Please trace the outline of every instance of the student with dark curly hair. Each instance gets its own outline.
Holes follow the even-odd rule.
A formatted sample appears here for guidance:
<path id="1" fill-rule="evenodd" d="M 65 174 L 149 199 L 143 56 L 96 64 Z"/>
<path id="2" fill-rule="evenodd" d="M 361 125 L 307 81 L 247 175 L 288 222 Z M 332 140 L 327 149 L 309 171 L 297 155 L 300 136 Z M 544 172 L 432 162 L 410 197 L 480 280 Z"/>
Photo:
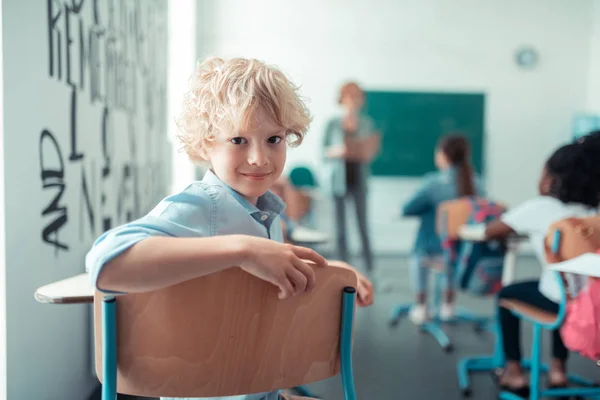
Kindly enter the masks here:
<path id="1" fill-rule="evenodd" d="M 486 228 L 486 239 L 501 239 L 512 233 L 527 235 L 543 268 L 541 276 L 539 280 L 514 283 L 503 288 L 499 294 L 499 299 L 513 299 L 533 305 L 537 308 L 556 313 L 559 307 L 560 297 L 559 285 L 554 274 L 546 266 L 544 240 L 551 223 L 570 217 L 584 217 L 597 214 L 600 201 L 600 131 L 594 132 L 556 150 L 547 161 L 543 169 L 539 183 L 539 196 L 528 201 L 505 213 L 500 220 L 490 223 Z M 500 307 L 499 313 L 506 364 L 500 382 L 502 389 L 514 392 L 523 397 L 528 397 L 529 387 L 521 366 L 520 335 L 519 319 L 507 309 Z M 565 364 L 568 352 L 562 341 L 559 331 L 555 330 L 553 334 L 552 357 L 551 367 L 548 376 L 548 386 L 553 387 L 564 387 L 567 383 Z M 567 278 L 571 296 L 575 296 L 585 283 L 585 277 L 569 274 Z"/>

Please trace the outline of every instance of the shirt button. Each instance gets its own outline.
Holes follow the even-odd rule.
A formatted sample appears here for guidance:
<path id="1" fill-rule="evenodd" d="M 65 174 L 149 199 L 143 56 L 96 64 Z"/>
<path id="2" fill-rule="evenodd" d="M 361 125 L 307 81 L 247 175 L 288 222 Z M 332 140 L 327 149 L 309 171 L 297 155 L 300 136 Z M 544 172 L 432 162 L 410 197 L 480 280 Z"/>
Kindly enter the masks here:
<path id="1" fill-rule="evenodd" d="M 262 214 L 260 218 L 262 222 L 263 221 L 266 221 L 268 219 L 268 215 L 264 214 Z"/>

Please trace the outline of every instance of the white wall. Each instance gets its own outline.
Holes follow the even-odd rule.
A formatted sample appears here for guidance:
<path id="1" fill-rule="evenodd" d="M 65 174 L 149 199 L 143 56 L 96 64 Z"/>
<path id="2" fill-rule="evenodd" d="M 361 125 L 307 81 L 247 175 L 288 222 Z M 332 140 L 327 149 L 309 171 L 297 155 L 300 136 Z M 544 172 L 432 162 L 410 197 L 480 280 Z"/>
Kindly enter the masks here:
<path id="1" fill-rule="evenodd" d="M 5 0 L 3 4 L 3 47 L 4 115 L 3 132 L 5 195 L 2 202 L 6 215 L 7 352 L 8 399 L 86 399 L 98 383 L 90 368 L 90 307 L 81 305 L 59 306 L 38 304 L 32 295 L 37 287 L 84 271 L 84 256 L 95 238 L 101 234 L 109 218 L 112 227 L 146 212 L 166 193 L 170 178 L 170 148 L 166 136 L 166 107 L 167 5 L 165 0 L 144 1 L 98 2 L 98 21 L 94 23 L 93 2 L 63 0 L 36 2 Z M 56 18 L 56 25 L 50 29 L 48 14 Z M 77 14 L 71 6 L 84 4 Z M 112 14 L 108 8 L 109 4 L 115 4 Z"/>
<path id="2" fill-rule="evenodd" d="M 590 44 L 590 61 L 588 73 L 589 74 L 587 111 L 600 116 L 600 0 L 593 0 L 593 9 L 592 13 L 594 22 L 592 34 L 589 42 Z"/>
<path id="3" fill-rule="evenodd" d="M 306 142 L 290 154 L 290 164 L 304 161 L 318 168 L 319 145 L 325 121 L 336 109 L 335 99 L 339 85 L 347 78 L 356 79 L 368 89 L 486 92 L 486 164 L 489 194 L 513 206 L 535 194 L 537 178 L 544 160 L 559 142 L 570 139 L 571 114 L 585 107 L 587 77 L 589 65 L 589 39 L 592 27 L 591 0 L 566 1 L 562 0 L 459 0 L 450 2 L 439 0 L 416 1 L 412 0 L 328 1 L 311 0 L 291 3 L 272 0 L 245 2 L 231 0 L 207 1 L 211 13 L 199 14 L 199 21 L 206 18 L 198 30 L 203 54 L 212 53 L 225 56 L 243 55 L 259 58 L 281 66 L 303 89 L 315 118 Z M 402 203 L 418 184 L 418 180 L 373 178 L 369 206 L 376 249 L 382 252 L 407 251 L 411 243 L 414 222 L 395 220 Z M 519 69 L 514 62 L 514 53 L 521 45 L 532 45 L 538 50 L 541 59 L 538 67 L 530 72 Z M 320 219 L 324 226 L 332 226 L 331 213 L 323 212 Z"/>
<path id="4" fill-rule="evenodd" d="M 7 396 L 6 389 L 7 382 L 6 371 L 6 258 L 5 235 L 5 211 L 0 202 L 0 400 L 6 400 Z M 3 138 L 4 134 L 3 105 L 3 80 L 0 78 L 0 199 L 4 199 L 4 153 Z M 2 23 L 2 7 L 0 7 L 0 77 L 3 76 L 3 44 L 2 34 L 3 30 Z"/>
<path id="5" fill-rule="evenodd" d="M 196 7 L 198 2 L 194 0 L 178 0 L 169 2 L 169 21 L 168 92 L 168 115 L 169 119 L 168 134 L 172 144 L 172 159 L 173 165 L 171 177 L 172 183 L 170 190 L 174 193 L 184 189 L 190 182 L 195 180 L 194 167 L 182 148 L 181 144 L 177 137 L 177 130 L 175 119 L 180 111 L 183 95 L 187 87 L 188 80 L 196 64 Z"/>

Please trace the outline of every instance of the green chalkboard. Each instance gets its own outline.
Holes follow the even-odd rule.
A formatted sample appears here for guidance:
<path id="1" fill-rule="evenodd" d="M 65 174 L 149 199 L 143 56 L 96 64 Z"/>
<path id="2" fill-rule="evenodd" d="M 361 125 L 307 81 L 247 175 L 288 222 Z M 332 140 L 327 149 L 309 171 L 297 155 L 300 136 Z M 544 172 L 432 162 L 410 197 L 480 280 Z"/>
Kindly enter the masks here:
<path id="1" fill-rule="evenodd" d="M 372 174 L 378 176 L 420 176 L 435 169 L 433 156 L 437 140 L 445 134 L 452 132 L 460 132 L 469 138 L 472 149 L 472 162 L 475 169 L 479 174 L 483 174 L 484 118 L 485 94 L 413 92 L 366 91 L 365 113 L 371 117 L 382 134 L 381 152 L 372 163 Z"/>

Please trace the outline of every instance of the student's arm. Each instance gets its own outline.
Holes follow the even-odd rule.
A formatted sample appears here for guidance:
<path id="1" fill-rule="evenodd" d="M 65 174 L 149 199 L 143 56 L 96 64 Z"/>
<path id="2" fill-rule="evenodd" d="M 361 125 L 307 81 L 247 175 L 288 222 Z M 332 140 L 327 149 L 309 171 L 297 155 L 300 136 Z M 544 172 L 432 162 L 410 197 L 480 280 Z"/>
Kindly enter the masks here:
<path id="1" fill-rule="evenodd" d="M 279 243 L 268 239 L 241 235 L 216 236 L 210 223 L 214 215 L 201 210 L 215 210 L 208 196 L 195 196 L 188 193 L 162 203 L 149 215 L 139 220 L 114 229 L 102 235 L 96 242 L 86 257 L 86 265 L 95 286 L 101 291 L 119 293 L 151 291 L 236 266 L 280 288 L 280 299 L 310 289 L 314 284 L 314 271 L 302 259 L 310 260 L 320 266 L 326 266 L 325 259 L 310 249 Z"/>
<path id="2" fill-rule="evenodd" d="M 505 238 L 509 235 L 515 233 L 524 235 L 528 235 L 541 229 L 545 229 L 544 225 L 548 219 L 548 214 L 552 215 L 555 208 L 555 200 L 548 197 L 541 196 L 527 201 L 512 209 L 504 213 L 499 220 L 494 221 L 487 225 L 485 233 L 486 239 L 501 239 Z"/>
<path id="3" fill-rule="evenodd" d="M 434 206 L 431 196 L 432 182 L 430 178 L 426 178 L 426 180 L 422 187 L 418 189 L 416 193 L 405 203 L 402 209 L 402 216 L 419 216 L 423 214 L 432 210 Z"/>
<path id="4" fill-rule="evenodd" d="M 503 239 L 512 234 L 515 233 L 514 229 L 501 220 L 497 220 L 490 223 L 486 226 L 485 233 L 485 240 Z"/>
<path id="5" fill-rule="evenodd" d="M 326 261 L 310 249 L 288 245 L 262 238 L 242 235 L 231 235 L 199 238 L 150 237 L 142 240 L 106 264 L 98 276 L 97 285 L 98 289 L 119 292 L 142 292 L 155 290 L 237 266 L 258 277 L 280 287 L 281 291 L 281 298 L 310 289 L 315 285 L 314 272 L 302 259 L 310 260 L 320 266 L 326 265 Z"/>

